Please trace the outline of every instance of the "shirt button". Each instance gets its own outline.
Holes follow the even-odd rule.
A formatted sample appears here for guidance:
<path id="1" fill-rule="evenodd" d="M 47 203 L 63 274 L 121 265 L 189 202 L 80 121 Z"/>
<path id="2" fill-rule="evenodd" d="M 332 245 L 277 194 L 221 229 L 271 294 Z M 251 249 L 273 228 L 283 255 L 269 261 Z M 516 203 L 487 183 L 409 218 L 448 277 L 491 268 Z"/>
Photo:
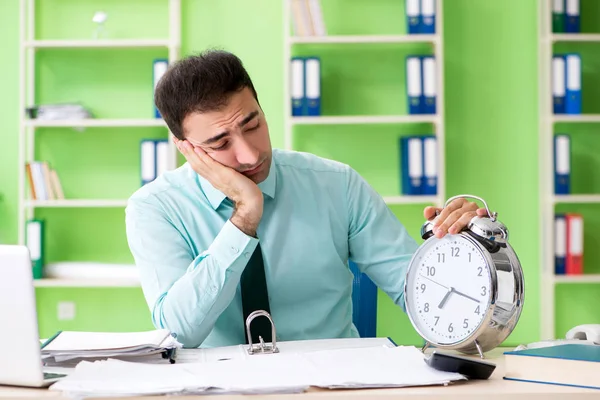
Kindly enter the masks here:
<path id="1" fill-rule="evenodd" d="M 244 252 L 244 256 L 247 258 L 251 257 L 250 256 L 250 253 L 248 252 Z"/>
<path id="2" fill-rule="evenodd" d="M 212 293 L 217 292 L 217 287 L 215 286 L 211 286 L 210 289 Z"/>
<path id="3" fill-rule="evenodd" d="M 235 247 L 231 247 L 231 250 L 233 254 L 236 254 L 240 251 Z"/>

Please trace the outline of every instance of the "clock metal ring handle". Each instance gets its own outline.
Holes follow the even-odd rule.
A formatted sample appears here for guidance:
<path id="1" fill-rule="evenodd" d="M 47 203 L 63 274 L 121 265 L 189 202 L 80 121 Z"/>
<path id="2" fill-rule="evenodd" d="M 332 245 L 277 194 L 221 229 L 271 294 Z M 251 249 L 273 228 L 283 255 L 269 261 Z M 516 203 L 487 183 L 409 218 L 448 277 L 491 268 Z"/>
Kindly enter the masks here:
<path id="1" fill-rule="evenodd" d="M 495 221 L 497 217 L 497 212 L 490 212 L 489 208 L 485 200 L 480 197 L 472 195 L 466 194 L 460 194 L 462 195 L 457 195 L 452 197 L 448 199 L 444 205 L 444 208 L 451 202 L 456 199 L 465 197 L 477 199 L 483 203 L 488 214 L 492 221 Z"/>

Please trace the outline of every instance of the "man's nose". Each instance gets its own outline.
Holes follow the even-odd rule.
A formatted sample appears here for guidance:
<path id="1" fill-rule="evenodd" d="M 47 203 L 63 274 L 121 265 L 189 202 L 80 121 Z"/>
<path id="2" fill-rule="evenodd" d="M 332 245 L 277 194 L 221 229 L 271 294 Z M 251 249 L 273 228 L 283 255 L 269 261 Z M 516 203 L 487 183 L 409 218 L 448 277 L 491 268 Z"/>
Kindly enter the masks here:
<path id="1" fill-rule="evenodd" d="M 249 166 L 254 166 L 258 163 L 260 154 L 258 150 L 249 142 L 243 139 L 239 139 L 236 144 L 236 158 L 239 164 Z"/>

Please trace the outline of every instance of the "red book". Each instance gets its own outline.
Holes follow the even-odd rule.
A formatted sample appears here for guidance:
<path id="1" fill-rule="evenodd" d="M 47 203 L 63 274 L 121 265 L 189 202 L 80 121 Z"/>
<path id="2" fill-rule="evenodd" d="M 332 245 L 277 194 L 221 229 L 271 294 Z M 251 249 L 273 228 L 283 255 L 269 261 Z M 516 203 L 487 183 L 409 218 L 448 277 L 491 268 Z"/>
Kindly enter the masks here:
<path id="1" fill-rule="evenodd" d="M 567 275 L 579 275 L 583 273 L 583 217 L 581 214 L 571 213 L 567 213 L 565 216 L 567 231 L 567 249 L 565 267 L 565 271 Z"/>

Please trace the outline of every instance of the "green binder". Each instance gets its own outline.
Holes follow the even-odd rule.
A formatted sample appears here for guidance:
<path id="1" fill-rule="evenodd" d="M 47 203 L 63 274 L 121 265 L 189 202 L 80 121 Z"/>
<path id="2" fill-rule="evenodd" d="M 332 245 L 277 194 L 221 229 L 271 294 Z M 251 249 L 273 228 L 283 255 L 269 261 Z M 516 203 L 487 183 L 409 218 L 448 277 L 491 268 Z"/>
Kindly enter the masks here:
<path id="1" fill-rule="evenodd" d="M 552 0 L 552 33 L 565 33 L 565 7 L 564 0 Z"/>
<path id="2" fill-rule="evenodd" d="M 44 221 L 39 219 L 29 219 L 26 224 L 26 244 L 29 250 L 31 258 L 34 279 L 41 279 L 43 275 L 44 257 L 45 253 L 44 246 Z"/>

